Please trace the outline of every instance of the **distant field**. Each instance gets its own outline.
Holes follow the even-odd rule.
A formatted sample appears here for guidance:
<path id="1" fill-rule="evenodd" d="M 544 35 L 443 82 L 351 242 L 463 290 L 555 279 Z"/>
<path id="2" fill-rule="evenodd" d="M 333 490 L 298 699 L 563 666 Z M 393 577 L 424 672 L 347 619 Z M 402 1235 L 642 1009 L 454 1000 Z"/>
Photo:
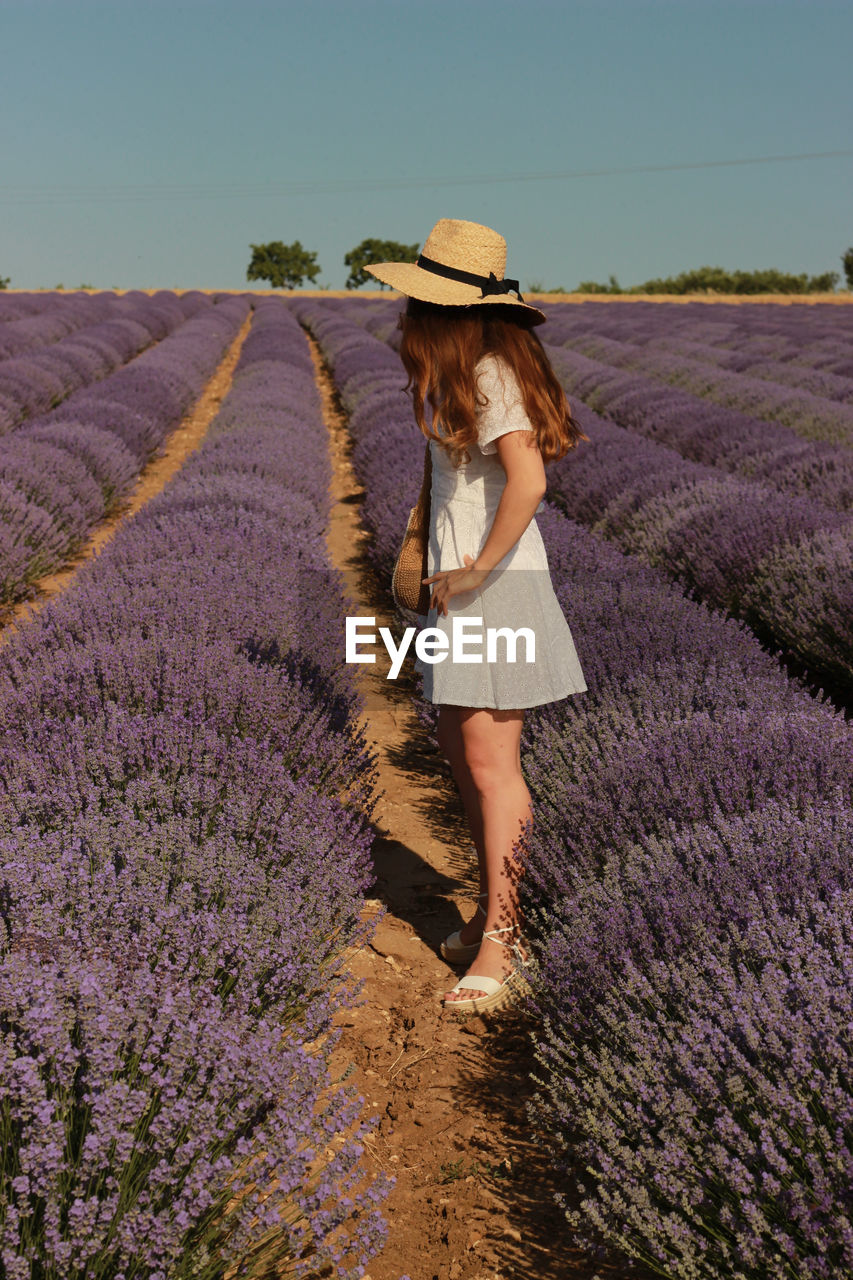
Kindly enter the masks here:
<path id="1" fill-rule="evenodd" d="M 748 304 L 773 302 L 782 305 L 828 303 L 844 306 L 853 304 L 853 291 L 842 293 L 821 293 L 797 295 L 773 293 L 748 295 L 691 293 L 674 295 L 656 294 L 642 294 L 620 295 L 568 293 L 539 293 L 523 291 L 524 299 L 578 303 L 590 301 L 615 303 L 637 301 L 680 303 L 695 302 Z M 395 291 L 369 290 L 249 290 L 188 287 L 172 287 L 169 292 L 235 293 L 249 292 L 254 296 L 275 296 L 287 298 L 353 298 L 388 301 L 402 296 Z M 82 292 L 97 293 L 103 290 L 9 290 L 3 291 L 8 294 L 25 292 L 64 293 Z M 143 293 L 152 294 L 161 291 L 163 287 L 140 289 Z M 118 294 L 129 293 L 131 289 L 109 290 Z"/>

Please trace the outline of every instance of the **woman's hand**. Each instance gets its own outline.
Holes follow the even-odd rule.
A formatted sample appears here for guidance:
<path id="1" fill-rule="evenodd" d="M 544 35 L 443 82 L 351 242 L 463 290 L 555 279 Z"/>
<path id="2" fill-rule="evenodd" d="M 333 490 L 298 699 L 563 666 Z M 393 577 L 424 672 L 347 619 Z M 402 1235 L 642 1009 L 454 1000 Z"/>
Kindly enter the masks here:
<path id="1" fill-rule="evenodd" d="M 441 571 L 421 580 L 425 584 L 437 583 L 431 593 L 430 608 L 435 607 L 440 615 L 447 616 L 447 601 L 452 597 L 475 589 L 481 585 L 489 575 L 490 570 L 472 568 L 475 559 L 466 553 L 463 557 L 465 563 L 464 567 Z"/>

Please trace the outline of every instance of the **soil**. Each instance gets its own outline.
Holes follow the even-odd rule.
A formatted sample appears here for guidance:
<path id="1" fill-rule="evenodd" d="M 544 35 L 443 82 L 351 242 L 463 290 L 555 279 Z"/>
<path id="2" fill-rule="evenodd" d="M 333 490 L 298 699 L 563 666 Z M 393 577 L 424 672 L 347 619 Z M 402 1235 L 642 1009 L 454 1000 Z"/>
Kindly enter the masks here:
<path id="1" fill-rule="evenodd" d="M 119 526 L 161 491 L 190 455 L 201 443 L 231 385 L 236 364 L 250 328 L 253 312 L 250 312 L 200 396 L 161 445 L 160 450 L 141 471 L 132 490 L 110 515 L 98 524 L 78 550 L 61 569 L 35 580 L 31 585 L 35 596 L 12 605 L 0 606 L 0 645 L 19 625 L 25 625 L 52 597 L 67 587 L 82 564 L 97 554 L 114 535 Z"/>
<path id="2" fill-rule="evenodd" d="M 476 866 L 459 793 L 443 757 L 433 748 L 413 709 L 411 677 L 389 681 L 385 646 L 376 645 L 376 663 L 353 668 L 365 702 L 362 725 L 379 758 L 380 797 L 374 821 L 376 886 L 368 910 L 382 915 L 371 945 L 351 955 L 351 969 L 364 983 L 362 1003 L 339 1019 L 344 1031 L 332 1062 L 339 1072 L 354 1064 L 353 1082 L 381 1122 L 369 1149 L 369 1161 L 397 1178 L 384 1210 L 390 1225 L 390 1240 L 369 1266 L 369 1280 L 507 1280 L 590 1280 L 644 1275 L 639 1268 L 593 1261 L 573 1243 L 569 1225 L 554 1199 L 556 1182 L 540 1137 L 530 1128 L 525 1105 L 535 1086 L 528 1016 L 513 1010 L 490 1016 L 445 1012 L 439 998 L 461 975 L 440 959 L 439 942 L 472 914 L 477 890 Z M 318 347 L 308 335 L 329 430 L 334 474 L 328 548 L 359 614 L 397 631 L 393 603 L 366 561 L 367 535 L 358 518 L 363 491 L 353 474 L 346 421 Z"/>

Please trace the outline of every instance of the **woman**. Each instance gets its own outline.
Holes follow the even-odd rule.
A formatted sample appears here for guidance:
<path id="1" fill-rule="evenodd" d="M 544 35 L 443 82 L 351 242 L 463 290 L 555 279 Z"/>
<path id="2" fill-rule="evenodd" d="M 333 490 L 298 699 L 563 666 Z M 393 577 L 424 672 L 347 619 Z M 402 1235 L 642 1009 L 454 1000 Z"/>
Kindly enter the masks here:
<path id="1" fill-rule="evenodd" d="M 446 652 L 434 662 L 416 661 L 426 698 L 439 706 L 438 738 L 461 793 L 479 863 L 480 895 L 474 916 L 441 945 L 447 961 L 471 964 L 467 974 L 443 997 L 445 1005 L 460 1011 L 493 1009 L 513 1001 L 521 988 L 520 968 L 527 962 L 521 942 L 518 897 L 519 859 L 526 823 L 532 820 L 531 799 L 521 770 L 520 741 L 525 709 L 587 690 L 571 633 L 553 590 L 545 550 L 535 519 L 545 492 L 545 463 L 563 457 L 584 436 L 533 327 L 547 317 L 523 300 L 516 281 L 505 279 L 506 245 L 503 237 L 482 224 L 442 218 L 433 228 L 416 263 L 382 263 L 366 269 L 407 296 L 400 351 L 419 427 L 430 442 L 432 473 L 428 559 L 431 596 L 427 621 Z M 467 640 L 454 649 L 453 623 L 464 618 Z M 485 640 L 485 662 L 474 654 L 478 632 Z M 432 424 L 426 422 L 425 403 L 432 409 Z"/>

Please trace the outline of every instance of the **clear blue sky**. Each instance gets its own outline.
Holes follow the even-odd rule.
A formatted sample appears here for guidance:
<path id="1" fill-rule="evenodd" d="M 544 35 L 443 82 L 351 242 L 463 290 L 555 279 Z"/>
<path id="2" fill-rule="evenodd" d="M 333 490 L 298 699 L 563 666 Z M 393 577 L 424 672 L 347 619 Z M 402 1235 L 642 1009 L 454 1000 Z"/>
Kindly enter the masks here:
<path id="1" fill-rule="evenodd" d="M 525 175 L 702 163 L 853 148 L 853 4 L 838 0 L 226 0 L 0 0 L 0 272 L 16 287 L 246 287 L 250 243 L 297 240 L 318 254 L 322 284 L 343 288 L 345 252 L 370 235 L 419 245 L 440 216 L 488 223 L 508 238 L 508 275 L 558 288 L 615 274 L 624 286 L 706 264 L 815 273 L 842 269 L 839 257 L 853 242 L 853 156 L 523 181 Z"/>

